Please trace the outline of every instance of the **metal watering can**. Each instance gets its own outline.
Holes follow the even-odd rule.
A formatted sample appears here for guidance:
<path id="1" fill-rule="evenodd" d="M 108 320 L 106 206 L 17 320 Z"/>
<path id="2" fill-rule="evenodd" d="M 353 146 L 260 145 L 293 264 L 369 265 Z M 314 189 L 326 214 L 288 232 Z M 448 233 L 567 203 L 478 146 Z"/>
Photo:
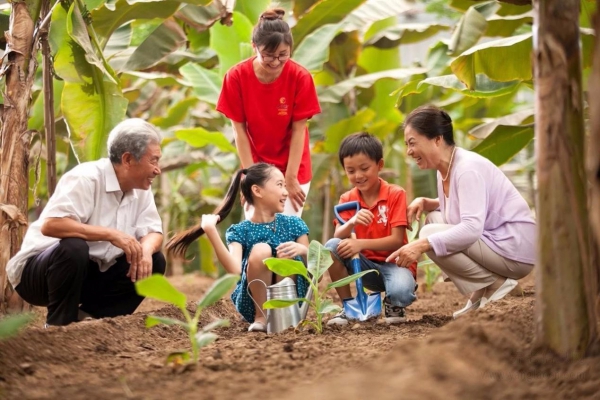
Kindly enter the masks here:
<path id="1" fill-rule="evenodd" d="M 308 302 L 304 302 L 300 308 L 297 303 L 284 308 L 268 309 L 265 317 L 267 321 L 267 333 L 277 333 L 289 328 L 297 326 L 306 316 L 308 309 Z M 296 290 L 296 285 L 293 279 L 287 277 L 277 283 L 266 287 L 265 283 L 258 279 L 249 282 L 247 291 L 251 298 L 256 303 L 249 290 L 250 284 L 256 281 L 262 282 L 266 289 L 267 296 L 267 300 L 277 299 L 280 300 L 282 299 L 289 300 L 298 298 Z M 312 293 L 312 288 L 309 288 L 307 293 L 306 298 L 310 300 Z M 262 309 L 258 309 L 265 315 Z"/>

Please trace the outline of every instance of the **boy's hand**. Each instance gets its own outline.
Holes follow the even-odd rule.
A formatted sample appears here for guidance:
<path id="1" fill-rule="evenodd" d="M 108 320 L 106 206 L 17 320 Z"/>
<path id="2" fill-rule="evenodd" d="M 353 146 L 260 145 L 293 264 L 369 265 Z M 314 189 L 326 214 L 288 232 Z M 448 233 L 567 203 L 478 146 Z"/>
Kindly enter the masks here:
<path id="1" fill-rule="evenodd" d="M 205 232 L 208 229 L 214 228 L 217 224 L 220 219 L 220 216 L 216 214 L 205 214 L 203 215 L 202 216 L 201 223 L 201 227 Z"/>
<path id="2" fill-rule="evenodd" d="M 412 231 L 412 224 L 414 220 L 420 220 L 422 214 L 424 210 L 424 205 L 425 201 L 423 197 L 415 198 L 407 208 L 407 220 L 408 222 L 407 229 Z"/>
<path id="3" fill-rule="evenodd" d="M 303 245 L 299 243 L 290 241 L 290 242 L 281 243 L 276 249 L 277 253 L 276 252 L 277 258 L 283 258 L 292 259 L 298 256 L 306 256 L 308 249 Z"/>
<path id="4" fill-rule="evenodd" d="M 354 225 L 361 225 L 368 226 L 373 221 L 374 217 L 373 213 L 367 209 L 360 209 L 349 221 L 350 223 Z"/>
<path id="5" fill-rule="evenodd" d="M 363 250 L 359 239 L 353 239 L 349 238 L 341 241 L 337 248 L 337 252 L 340 257 L 344 259 L 351 258 L 354 254 L 358 254 Z"/>

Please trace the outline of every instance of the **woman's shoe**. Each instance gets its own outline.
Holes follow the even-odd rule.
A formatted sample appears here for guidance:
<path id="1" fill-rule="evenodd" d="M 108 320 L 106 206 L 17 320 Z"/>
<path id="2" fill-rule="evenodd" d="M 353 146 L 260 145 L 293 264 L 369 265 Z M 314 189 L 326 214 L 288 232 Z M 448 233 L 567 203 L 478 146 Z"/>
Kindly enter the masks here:
<path id="1" fill-rule="evenodd" d="M 265 332 L 267 331 L 266 326 L 264 323 L 260 322 L 255 322 L 251 324 L 248 329 L 249 332 Z"/>
<path id="2" fill-rule="evenodd" d="M 470 311 L 478 309 L 480 306 L 481 299 L 479 299 L 474 302 L 473 302 L 469 299 L 465 307 L 453 313 L 453 318 L 455 319 L 460 316 Z"/>
<path id="3" fill-rule="evenodd" d="M 485 294 L 481 299 L 480 309 L 488 303 L 502 299 L 504 297 L 514 289 L 518 285 L 518 281 L 508 278 L 507 278 L 505 282 L 488 298 L 485 297 Z"/>

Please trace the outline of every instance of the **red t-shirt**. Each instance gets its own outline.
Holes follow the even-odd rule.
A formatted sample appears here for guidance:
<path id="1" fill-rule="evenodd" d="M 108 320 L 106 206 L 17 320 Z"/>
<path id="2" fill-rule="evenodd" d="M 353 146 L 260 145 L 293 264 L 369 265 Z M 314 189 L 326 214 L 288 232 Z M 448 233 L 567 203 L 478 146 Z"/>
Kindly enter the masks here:
<path id="1" fill-rule="evenodd" d="M 321 111 L 312 77 L 307 70 L 292 60 L 286 62 L 280 75 L 274 82 L 267 84 L 261 83 L 256 76 L 252 64 L 255 56 L 232 67 L 225 76 L 216 109 L 233 121 L 246 123 L 249 141 L 254 162 L 266 162 L 274 165 L 285 174 L 289 158 L 292 129 L 292 122 L 309 118 Z M 312 173 L 308 129 L 306 129 L 303 153 L 298 173 L 299 184 L 308 183 L 312 177 Z"/>
<path id="2" fill-rule="evenodd" d="M 380 178 L 380 188 L 378 197 L 376 202 L 370 207 L 365 203 L 359 191 L 356 187 L 340 196 L 339 205 L 351 201 L 359 201 L 361 209 L 365 208 L 371 211 L 374 216 L 373 222 L 368 226 L 360 225 L 356 225 L 354 229 L 357 239 L 375 239 L 384 238 L 390 236 L 393 228 L 407 226 L 406 206 L 406 194 L 403 188 L 394 184 L 390 184 Z M 361 252 L 368 259 L 378 263 L 385 262 L 386 258 L 394 251 L 375 251 L 366 249 Z M 340 212 L 340 216 L 346 221 L 353 217 L 356 212 L 353 210 Z M 408 267 L 415 278 L 417 265 L 414 263 Z M 403 245 L 408 244 L 408 238 L 405 232 L 403 241 Z M 339 224 L 336 219 L 333 224 Z"/>

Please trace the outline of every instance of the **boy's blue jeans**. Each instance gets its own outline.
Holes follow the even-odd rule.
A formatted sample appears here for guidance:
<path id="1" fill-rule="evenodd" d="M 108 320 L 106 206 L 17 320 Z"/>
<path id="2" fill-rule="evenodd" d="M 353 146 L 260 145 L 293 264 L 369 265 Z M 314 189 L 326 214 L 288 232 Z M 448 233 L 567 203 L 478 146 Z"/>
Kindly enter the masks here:
<path id="1" fill-rule="evenodd" d="M 400 267 L 393 263 L 379 263 L 369 260 L 360 253 L 360 263 L 362 271 L 369 270 L 377 270 L 380 274 L 372 273 L 367 274 L 362 277 L 363 286 L 370 290 L 381 292 L 385 292 L 388 299 L 394 306 L 406 307 L 413 303 L 416 299 L 415 289 L 416 283 L 414 278 L 410 270 L 406 268 Z M 352 274 L 351 259 L 341 259 L 337 253 L 337 248 L 342 239 L 336 238 L 331 238 L 324 246 L 339 260 L 345 265 L 349 273 Z"/>

